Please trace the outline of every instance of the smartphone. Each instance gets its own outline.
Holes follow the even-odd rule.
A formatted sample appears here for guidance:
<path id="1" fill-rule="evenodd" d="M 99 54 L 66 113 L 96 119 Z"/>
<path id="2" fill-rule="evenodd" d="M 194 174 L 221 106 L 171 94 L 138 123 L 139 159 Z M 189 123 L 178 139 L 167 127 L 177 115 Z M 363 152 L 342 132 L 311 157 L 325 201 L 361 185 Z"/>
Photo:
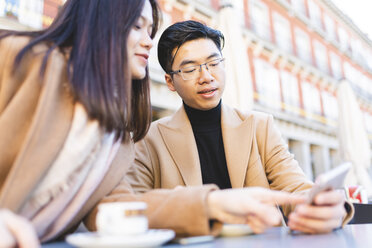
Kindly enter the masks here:
<path id="1" fill-rule="evenodd" d="M 214 236 L 210 235 L 207 235 L 203 236 L 199 236 L 189 237 L 177 238 L 172 241 L 172 242 L 177 243 L 183 245 L 193 244 L 200 243 L 209 242 L 214 240 Z"/>
<path id="2" fill-rule="evenodd" d="M 315 183 L 309 193 L 308 203 L 313 203 L 316 195 L 321 192 L 334 189 L 343 188 L 343 186 L 344 180 L 347 174 L 351 167 L 351 163 L 349 161 L 338 166 L 331 170 L 320 175 L 316 178 Z"/>

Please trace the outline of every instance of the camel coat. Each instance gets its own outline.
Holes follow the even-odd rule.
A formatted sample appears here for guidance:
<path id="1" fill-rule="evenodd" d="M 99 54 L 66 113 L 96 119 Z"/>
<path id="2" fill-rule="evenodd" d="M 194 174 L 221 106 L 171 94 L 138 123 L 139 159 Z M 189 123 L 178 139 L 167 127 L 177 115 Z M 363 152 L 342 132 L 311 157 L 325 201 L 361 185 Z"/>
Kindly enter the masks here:
<path id="1" fill-rule="evenodd" d="M 190 208 L 190 195 L 184 196 L 177 186 L 187 186 L 195 189 L 194 198 L 200 197 L 203 186 L 198 152 L 191 125 L 184 108 L 182 107 L 173 115 L 153 122 L 146 137 L 135 144 L 135 161 L 125 179 L 126 185 L 122 184 L 121 191 L 109 196 L 116 200 L 125 199 L 125 192 L 133 191 L 139 195 L 137 197 L 149 194 L 153 189 L 167 189 L 168 193 L 176 195 L 181 201 L 167 201 L 174 206 L 167 216 L 153 214 L 153 205 L 148 213 L 150 220 L 150 228 L 172 228 L 181 233 L 198 235 L 215 234 L 219 232 L 220 225 L 215 225 L 211 228 L 204 224 L 208 219 L 200 219 L 206 211 L 206 205 L 200 205 L 200 208 Z M 307 179 L 294 157 L 288 151 L 287 147 L 275 125 L 272 116 L 257 112 L 244 113 L 222 104 L 221 124 L 226 160 L 232 188 L 250 187 L 257 186 L 275 190 L 281 190 L 289 192 L 304 192 L 311 188 L 313 183 Z M 160 213 L 169 209 L 162 204 L 157 207 L 156 212 Z M 284 211 L 286 215 L 292 210 L 293 206 L 284 206 Z M 344 222 L 349 222 L 353 213 L 352 208 Z M 177 215 L 183 215 L 183 219 L 176 219 Z M 178 190 L 178 195 L 174 193 Z"/>
<path id="2" fill-rule="evenodd" d="M 135 161 L 119 186 L 101 202 L 140 200 L 148 203 L 148 215 L 150 228 L 171 228 L 179 235 L 197 235 L 218 234 L 221 228 L 221 223 L 216 222 L 211 226 L 208 219 L 206 204 L 206 195 L 212 190 L 218 189 L 216 185 L 203 185 L 197 148 L 190 123 L 183 107 L 172 116 L 164 118 L 152 123 L 149 131 L 145 138 L 135 144 L 136 154 Z M 309 189 L 312 185 L 288 151 L 279 133 L 274 126 L 272 116 L 260 113 L 245 114 L 222 104 L 222 132 L 227 164 L 231 183 L 233 188 L 256 186 L 292 192 L 300 191 Z M 90 228 L 95 229 L 94 220 L 97 209 L 95 209 L 88 218 L 86 223 Z"/>
<path id="3" fill-rule="evenodd" d="M 148 215 L 150 228 L 171 228 L 179 235 L 199 235 L 216 234 L 220 231 L 221 223 L 216 222 L 210 227 L 207 213 L 206 198 L 209 191 L 217 189 L 216 185 L 203 185 L 198 152 L 191 125 L 183 107 L 172 116 L 164 118 L 152 123 L 149 131 L 145 138 L 135 144 L 136 156 L 135 161 L 119 186 L 108 196 L 104 198 L 102 202 L 140 200 L 148 203 Z M 233 188 L 256 186 L 291 192 L 303 191 L 309 189 L 312 185 L 288 151 L 285 144 L 273 123 L 273 118 L 266 114 L 253 112 L 247 115 L 223 104 L 221 117 L 223 138 L 227 165 L 231 183 Z M 90 215 L 86 224 L 91 228 L 95 228 L 94 221 L 97 208 Z M 290 211 L 288 205 L 285 209 L 286 213 Z"/>
<path id="4" fill-rule="evenodd" d="M 48 46 L 44 44 L 37 45 L 25 55 L 15 74 L 12 73 L 14 60 L 19 51 L 29 42 L 29 38 L 12 36 L 0 40 L 0 204 L 0 208 L 7 208 L 18 214 L 42 179 L 46 174 L 61 150 L 69 132 L 73 117 L 75 103 L 72 97 L 67 76 L 67 55 L 56 49 L 49 56 L 44 77 L 40 78 L 40 67 Z M 129 201 L 134 200 L 145 201 L 149 203 L 150 221 L 154 226 L 172 227 L 180 233 L 197 234 L 209 229 L 209 224 L 206 212 L 199 210 L 204 208 L 206 196 L 209 191 L 216 189 L 213 185 L 208 186 L 184 188 L 177 191 L 156 190 L 140 196 L 133 194 L 126 176 L 128 169 L 134 160 L 134 150 L 132 141 L 121 145 L 116 156 L 98 187 L 71 219 L 67 220 L 59 230 L 48 240 L 38 237 L 44 241 L 47 241 L 61 237 L 65 234 L 74 230 L 86 215 L 85 222 L 89 229 L 95 230 L 95 219 L 97 208 L 94 208 L 100 200 L 106 201 L 125 200 Z M 188 209 L 189 213 L 196 212 L 194 221 L 188 219 L 189 215 L 176 214 L 168 216 L 176 207 Z M 112 195 L 103 198 L 110 193 Z M 182 202 L 186 199 L 187 203 Z"/>
<path id="5" fill-rule="evenodd" d="M 297 162 L 289 152 L 286 145 L 274 125 L 273 118 L 269 115 L 257 112 L 246 114 L 222 104 L 221 112 L 221 126 L 227 165 L 232 188 L 257 186 L 290 192 L 294 192 L 306 190 L 312 186 L 312 182 L 307 179 Z M 153 123 L 146 137 L 135 145 L 136 151 L 135 168 L 137 173 L 130 173 L 133 178 L 132 186 L 135 191 L 142 193 L 154 188 L 173 188 L 179 185 L 186 186 L 194 186 L 203 185 L 198 152 L 191 125 L 183 107 L 172 116 L 164 118 Z"/>
<path id="6" fill-rule="evenodd" d="M 69 131 L 73 116 L 74 102 L 69 90 L 66 68 L 67 60 L 64 54 L 56 49 L 52 52 L 48 60 L 45 74 L 43 78 L 40 77 L 40 68 L 47 46 L 42 44 L 35 46 L 23 59 L 15 74 L 11 73 L 16 54 L 29 42 L 29 38 L 13 36 L 0 40 L 0 184 L 0 208 L 7 208 L 16 213 L 20 211 L 56 158 L 64 143 Z M 84 216 L 95 206 L 97 202 L 110 192 L 120 182 L 134 158 L 133 143 L 121 144 L 117 155 L 96 191 L 91 195 L 73 218 L 64 223 L 64 227 L 57 232 L 53 238 L 57 237 L 78 225 Z"/>

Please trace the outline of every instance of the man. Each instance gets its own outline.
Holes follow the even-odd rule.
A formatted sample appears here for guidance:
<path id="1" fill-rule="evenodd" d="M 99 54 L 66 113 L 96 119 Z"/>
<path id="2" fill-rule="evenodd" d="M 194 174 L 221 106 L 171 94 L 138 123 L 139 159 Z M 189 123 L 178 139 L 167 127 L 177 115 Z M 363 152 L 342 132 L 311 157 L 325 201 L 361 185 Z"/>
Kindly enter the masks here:
<path id="1" fill-rule="evenodd" d="M 185 234 L 198 235 L 216 231 L 215 223 L 248 223 L 255 232 L 261 232 L 275 223 L 267 220 L 277 216 L 263 209 L 276 201 L 283 204 L 286 200 L 281 196 L 269 197 L 272 191 L 267 191 L 262 188 L 293 192 L 305 191 L 312 187 L 312 183 L 308 181 L 297 163 L 289 153 L 279 133 L 275 127 L 271 116 L 258 112 L 244 113 L 220 103 L 225 84 L 224 59 L 221 52 L 223 41 L 223 34 L 196 21 L 187 21 L 174 24 L 166 29 L 159 40 L 158 50 L 159 62 L 166 73 L 165 78 L 168 88 L 172 91 L 176 91 L 183 100 L 183 106 L 173 115 L 154 122 L 145 138 L 136 144 L 136 159 L 132 169 L 125 181 L 132 185 L 123 185 L 106 200 L 129 200 L 129 193 L 125 198 L 125 193 L 133 189 L 139 199 L 150 202 L 148 214 L 151 228 L 172 228 Z M 346 215 L 343 196 L 339 192 L 331 191 L 317 195 L 315 205 L 301 204 L 290 214 L 288 224 L 291 229 L 311 233 L 324 233 L 339 227 L 350 219 L 350 215 Z M 149 196 L 155 192 L 163 192 L 163 196 L 158 198 L 157 206 Z M 206 191 L 211 184 L 225 190 Z M 287 215 L 292 209 L 288 206 L 284 206 L 284 211 Z M 212 225 L 201 225 L 209 220 L 215 220 Z M 300 200 L 286 198 L 289 204 Z M 166 205 L 168 210 L 168 216 L 163 213 Z M 193 199 L 203 199 L 196 204 Z M 178 202 L 170 196 L 178 197 Z"/>

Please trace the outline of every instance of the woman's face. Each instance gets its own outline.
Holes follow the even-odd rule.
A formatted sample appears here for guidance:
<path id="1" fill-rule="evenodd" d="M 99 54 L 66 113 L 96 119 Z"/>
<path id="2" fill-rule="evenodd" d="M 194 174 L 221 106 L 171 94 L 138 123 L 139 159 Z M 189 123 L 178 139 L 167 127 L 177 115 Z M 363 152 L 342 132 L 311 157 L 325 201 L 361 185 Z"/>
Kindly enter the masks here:
<path id="1" fill-rule="evenodd" d="M 148 59 L 150 51 L 153 45 L 153 42 L 151 36 L 153 21 L 152 12 L 152 8 L 149 0 L 145 0 L 145 3 L 140 17 L 132 28 L 129 34 L 128 41 L 128 58 L 132 75 L 132 79 L 143 79 L 146 75 L 146 68 L 148 63 Z"/>

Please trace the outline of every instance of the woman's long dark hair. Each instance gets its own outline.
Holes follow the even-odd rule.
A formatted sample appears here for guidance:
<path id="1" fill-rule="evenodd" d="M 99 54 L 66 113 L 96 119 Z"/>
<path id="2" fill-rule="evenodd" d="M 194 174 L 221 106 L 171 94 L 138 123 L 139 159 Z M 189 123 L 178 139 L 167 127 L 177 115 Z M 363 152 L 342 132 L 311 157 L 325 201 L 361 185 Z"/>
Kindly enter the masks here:
<path id="1" fill-rule="evenodd" d="M 148 68 L 144 80 L 132 80 L 129 65 L 126 45 L 130 31 L 141 14 L 145 1 L 151 1 L 154 23 L 151 36 L 155 36 L 159 23 L 159 10 L 156 0 L 68 0 L 50 27 L 41 31 L 29 32 L 23 32 L 11 31 L 1 36 L 16 35 L 26 35 L 32 37 L 31 41 L 17 55 L 14 66 L 15 71 L 22 58 L 30 48 L 42 42 L 50 43 L 50 47 L 45 56 L 40 74 L 44 73 L 48 57 L 53 50 L 59 48 L 62 52 L 66 49 L 71 49 L 68 63 L 70 83 L 75 99 L 84 105 L 90 118 L 98 120 L 103 127 L 108 131 L 114 130 L 128 138 L 128 133 L 132 132 L 134 142 L 143 138 L 147 132 L 151 121 L 151 106 L 150 102 Z"/>

